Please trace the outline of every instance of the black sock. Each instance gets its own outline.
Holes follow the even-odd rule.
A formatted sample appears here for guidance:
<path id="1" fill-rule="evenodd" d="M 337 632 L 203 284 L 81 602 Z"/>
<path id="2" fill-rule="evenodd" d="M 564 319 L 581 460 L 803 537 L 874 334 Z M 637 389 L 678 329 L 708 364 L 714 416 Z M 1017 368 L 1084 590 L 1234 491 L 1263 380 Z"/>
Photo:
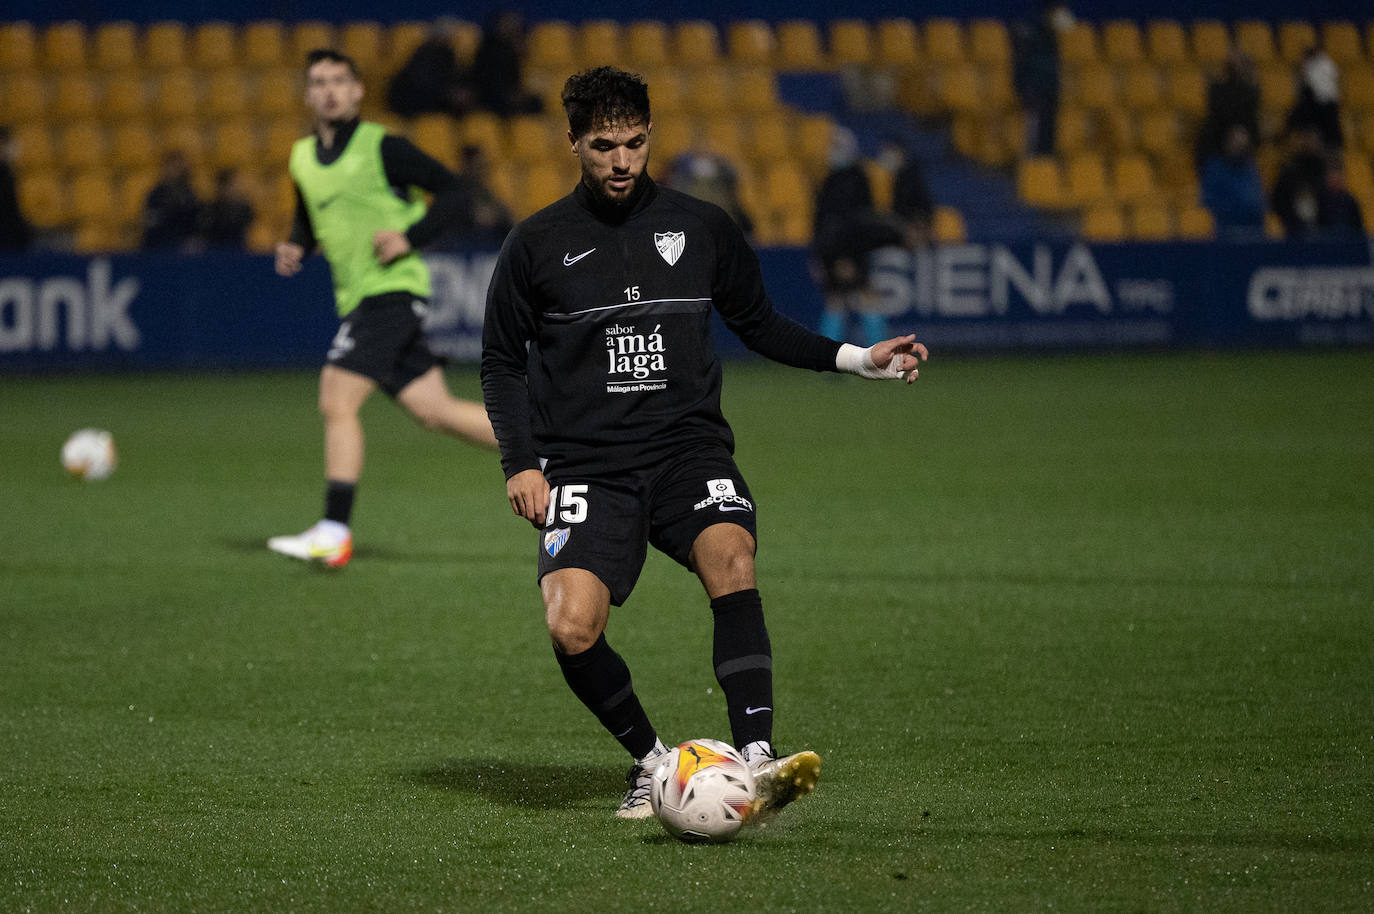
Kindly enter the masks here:
<path id="1" fill-rule="evenodd" d="M 638 759 L 648 754 L 657 743 L 657 736 L 634 691 L 629 669 L 620 655 L 610 648 L 603 634 L 588 650 L 571 656 L 555 651 L 565 679 L 573 692 L 633 757 Z"/>
<path id="2" fill-rule="evenodd" d="M 714 632 L 713 661 L 716 677 L 726 696 L 728 714 L 735 746 L 741 748 L 752 742 L 763 740 L 771 743 L 773 722 L 772 656 L 759 593 L 755 588 L 714 598 L 711 602 L 715 623 Z"/>
<path id="3" fill-rule="evenodd" d="M 347 526 L 350 521 L 356 487 L 356 483 L 334 480 L 327 480 L 325 500 L 325 519 L 343 524 Z"/>

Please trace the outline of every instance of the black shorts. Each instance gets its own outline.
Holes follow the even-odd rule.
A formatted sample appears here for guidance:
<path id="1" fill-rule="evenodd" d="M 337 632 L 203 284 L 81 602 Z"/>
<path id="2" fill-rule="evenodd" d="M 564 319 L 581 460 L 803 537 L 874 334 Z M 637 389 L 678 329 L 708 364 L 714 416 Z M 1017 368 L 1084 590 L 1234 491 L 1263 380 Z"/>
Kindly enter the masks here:
<path id="1" fill-rule="evenodd" d="M 408 292 L 394 292 L 365 298 L 343 320 L 328 352 L 327 363 L 373 379 L 388 395 L 393 396 L 441 361 L 429 349 L 422 329 L 422 319 L 426 305 L 426 300 Z"/>
<path id="2" fill-rule="evenodd" d="M 628 598 L 644 565 L 648 543 L 687 568 L 692 545 L 703 530 L 718 523 L 741 525 L 757 540 L 756 513 L 750 490 L 725 447 L 697 449 L 658 465 L 614 477 L 561 475 L 553 465 L 545 468 L 552 491 L 547 523 L 540 536 L 538 577 L 563 568 L 582 568 L 595 574 L 609 588 L 612 604 L 619 606 Z"/>

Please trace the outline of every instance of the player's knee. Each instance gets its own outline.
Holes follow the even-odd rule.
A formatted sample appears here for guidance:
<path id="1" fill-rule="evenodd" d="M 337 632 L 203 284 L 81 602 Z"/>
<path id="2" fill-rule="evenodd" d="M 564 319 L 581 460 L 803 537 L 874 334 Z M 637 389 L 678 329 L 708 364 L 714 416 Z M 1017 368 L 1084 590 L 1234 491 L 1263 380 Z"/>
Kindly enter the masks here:
<path id="1" fill-rule="evenodd" d="M 596 642 L 601 633 L 593 626 L 580 619 L 559 612 L 551 605 L 546 615 L 546 622 L 551 640 L 556 651 L 566 655 L 579 654 L 591 648 Z"/>

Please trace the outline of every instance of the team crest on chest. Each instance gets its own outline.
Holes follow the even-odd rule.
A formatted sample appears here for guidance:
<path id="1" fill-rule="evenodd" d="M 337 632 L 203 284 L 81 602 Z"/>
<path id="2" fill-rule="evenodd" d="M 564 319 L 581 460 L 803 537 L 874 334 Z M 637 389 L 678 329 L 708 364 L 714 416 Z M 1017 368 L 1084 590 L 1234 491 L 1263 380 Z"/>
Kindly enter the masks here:
<path id="1" fill-rule="evenodd" d="M 665 261 L 671 266 L 675 264 L 680 257 L 685 247 L 685 232 L 665 232 L 663 233 L 655 233 L 654 237 L 656 248 Z"/>

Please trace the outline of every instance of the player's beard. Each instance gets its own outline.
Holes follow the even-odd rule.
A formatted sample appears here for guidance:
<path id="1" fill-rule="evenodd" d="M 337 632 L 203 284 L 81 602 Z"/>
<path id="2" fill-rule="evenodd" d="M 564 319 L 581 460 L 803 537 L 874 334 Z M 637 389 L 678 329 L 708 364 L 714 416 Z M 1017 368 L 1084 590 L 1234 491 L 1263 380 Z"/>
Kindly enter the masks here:
<path id="1" fill-rule="evenodd" d="M 631 209 L 641 196 L 646 185 L 647 167 L 648 163 L 646 158 L 645 166 L 633 179 L 629 192 L 621 196 L 613 196 L 608 189 L 606 179 L 598 179 L 584 170 L 583 181 L 592 192 L 598 206 L 614 213 L 623 213 Z"/>

